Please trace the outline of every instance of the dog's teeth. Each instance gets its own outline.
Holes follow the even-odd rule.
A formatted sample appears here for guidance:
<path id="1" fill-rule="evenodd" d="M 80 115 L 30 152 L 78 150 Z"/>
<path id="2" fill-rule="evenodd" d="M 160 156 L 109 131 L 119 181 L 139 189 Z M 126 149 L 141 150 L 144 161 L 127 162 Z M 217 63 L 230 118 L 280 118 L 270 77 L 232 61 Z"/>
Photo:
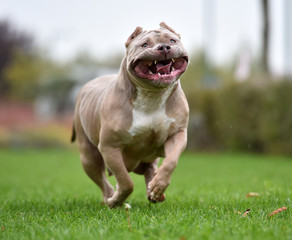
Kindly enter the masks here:
<path id="1" fill-rule="evenodd" d="M 146 65 L 151 66 L 152 64 L 152 62 L 150 62 Z"/>
<path id="2" fill-rule="evenodd" d="M 174 63 L 175 61 L 176 60 L 172 58 L 172 62 Z"/>
<path id="3" fill-rule="evenodd" d="M 154 73 L 150 70 L 149 69 L 149 74 L 153 74 Z"/>
<path id="4" fill-rule="evenodd" d="M 156 59 L 154 62 L 155 66 L 157 63 Z"/>
<path id="5" fill-rule="evenodd" d="M 158 73 L 159 76 L 162 76 L 160 75 L 162 74 Z"/>
<path id="6" fill-rule="evenodd" d="M 171 69 L 171 72 L 175 72 L 173 71 L 175 70 L 173 66 Z"/>

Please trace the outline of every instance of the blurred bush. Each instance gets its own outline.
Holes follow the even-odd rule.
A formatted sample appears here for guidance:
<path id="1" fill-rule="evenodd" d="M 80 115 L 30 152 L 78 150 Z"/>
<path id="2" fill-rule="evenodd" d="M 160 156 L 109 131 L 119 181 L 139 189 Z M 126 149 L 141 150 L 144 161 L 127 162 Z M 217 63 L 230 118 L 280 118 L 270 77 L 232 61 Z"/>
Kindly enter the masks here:
<path id="1" fill-rule="evenodd" d="M 288 81 L 283 81 L 271 84 L 261 93 L 263 96 L 262 113 L 259 120 L 260 124 L 260 132 L 261 140 L 264 144 L 264 151 L 269 152 L 285 153 L 292 154 L 292 83 L 291 79 Z"/>
<path id="2" fill-rule="evenodd" d="M 266 83 L 256 84 L 256 79 L 254 82 L 252 80 L 240 83 L 236 82 L 225 84 L 216 89 L 200 88 L 194 89 L 193 93 L 189 98 L 189 102 L 191 111 L 188 148 L 194 150 L 218 150 L 249 151 L 284 154 L 292 154 L 292 81 L 283 80 L 274 82 L 267 81 Z"/>

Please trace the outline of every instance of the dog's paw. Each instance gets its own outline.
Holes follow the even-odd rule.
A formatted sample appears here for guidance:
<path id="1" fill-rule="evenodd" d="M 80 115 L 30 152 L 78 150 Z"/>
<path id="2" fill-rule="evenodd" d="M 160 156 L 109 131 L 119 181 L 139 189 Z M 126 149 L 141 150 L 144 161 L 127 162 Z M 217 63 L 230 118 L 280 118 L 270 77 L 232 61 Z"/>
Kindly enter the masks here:
<path id="1" fill-rule="evenodd" d="M 106 201 L 106 205 L 107 204 L 109 208 L 113 208 L 122 206 L 123 205 L 123 201 L 118 201 L 112 197 L 110 199 L 109 197 Z"/>
<path id="2" fill-rule="evenodd" d="M 118 186 L 117 185 L 117 190 L 114 192 L 112 196 L 106 199 L 106 204 L 111 208 L 122 206 L 124 202 L 131 193 L 133 191 L 133 187 L 121 190 L 119 189 L 122 189 Z"/>
<path id="3" fill-rule="evenodd" d="M 169 179 L 161 178 L 158 173 L 148 185 L 148 199 L 152 202 L 163 202 L 165 199 L 165 195 L 164 193 L 170 182 L 170 180 Z"/>
<path id="4" fill-rule="evenodd" d="M 159 197 L 158 198 L 154 198 L 154 196 L 153 192 L 149 193 L 147 195 L 148 200 L 153 203 L 156 203 L 165 201 L 165 194 L 163 194 Z"/>
<path id="5" fill-rule="evenodd" d="M 110 206 L 109 207 L 109 208 L 113 208 L 117 207 L 122 206 L 125 199 L 126 198 L 123 198 L 121 194 L 117 191 L 115 191 L 113 195 L 112 196 L 112 197 L 107 198 L 106 201 L 106 205 Z"/>

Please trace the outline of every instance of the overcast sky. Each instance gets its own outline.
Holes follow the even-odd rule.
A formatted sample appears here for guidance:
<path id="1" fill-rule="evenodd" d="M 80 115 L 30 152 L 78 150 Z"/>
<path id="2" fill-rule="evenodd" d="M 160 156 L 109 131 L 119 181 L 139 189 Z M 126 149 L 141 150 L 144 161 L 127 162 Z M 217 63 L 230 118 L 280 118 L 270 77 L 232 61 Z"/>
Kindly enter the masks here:
<path id="1" fill-rule="evenodd" d="M 182 35 L 182 40 L 189 52 L 207 46 L 212 57 L 216 63 L 223 63 L 230 60 L 243 47 L 250 49 L 252 56 L 258 56 L 260 49 L 261 25 L 261 11 L 260 0 L 149 0 L 145 1 L 125 0 L 47 0 L 0 0 L 0 18 L 10 20 L 19 28 L 31 32 L 36 38 L 39 44 L 48 48 L 53 57 L 62 60 L 66 60 L 81 51 L 88 51 L 96 57 L 106 57 L 106 55 L 124 51 L 124 44 L 129 35 L 133 32 L 136 26 L 141 26 L 146 29 L 158 29 L 160 21 L 164 21 Z M 271 0 L 271 20 L 272 33 L 270 58 L 272 67 L 275 72 L 281 72 L 283 63 L 283 0 Z"/>

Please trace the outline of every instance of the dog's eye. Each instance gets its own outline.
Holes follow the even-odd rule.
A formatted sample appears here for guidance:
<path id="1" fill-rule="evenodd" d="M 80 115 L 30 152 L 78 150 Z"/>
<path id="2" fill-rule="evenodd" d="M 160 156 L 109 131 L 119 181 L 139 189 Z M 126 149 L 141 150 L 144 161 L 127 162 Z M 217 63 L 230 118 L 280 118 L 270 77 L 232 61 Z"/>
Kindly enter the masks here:
<path id="1" fill-rule="evenodd" d="M 144 48 L 146 48 L 148 45 L 148 43 L 145 43 L 141 46 Z"/>
<path id="2" fill-rule="evenodd" d="M 170 43 L 175 43 L 177 42 L 173 39 L 170 39 Z"/>

